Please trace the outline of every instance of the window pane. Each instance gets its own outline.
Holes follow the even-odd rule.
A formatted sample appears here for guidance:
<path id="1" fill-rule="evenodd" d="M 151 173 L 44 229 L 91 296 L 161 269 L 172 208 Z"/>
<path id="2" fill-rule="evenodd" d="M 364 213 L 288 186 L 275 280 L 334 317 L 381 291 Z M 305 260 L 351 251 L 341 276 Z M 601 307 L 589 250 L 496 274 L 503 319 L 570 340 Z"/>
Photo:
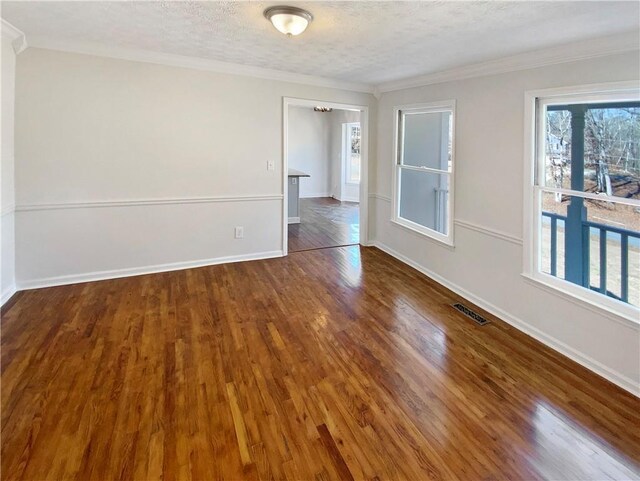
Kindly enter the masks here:
<path id="1" fill-rule="evenodd" d="M 348 171 L 348 182 L 356 183 L 360 183 L 360 140 L 361 138 L 359 126 L 350 126 L 350 141 L 348 165 L 347 169 Z"/>
<path id="2" fill-rule="evenodd" d="M 400 213 L 400 217 L 448 236 L 449 183 L 450 175 L 406 169 L 400 168 Z"/>
<path id="3" fill-rule="evenodd" d="M 451 112 L 435 112 L 433 113 L 402 113 L 404 121 L 403 146 L 403 164 L 418 167 L 426 167 L 446 171 L 451 171 L 451 157 L 452 147 L 451 143 L 452 135 L 452 117 Z"/>
<path id="4" fill-rule="evenodd" d="M 571 113 L 567 110 L 558 110 L 556 111 L 548 111 L 546 115 L 545 150 L 545 185 L 551 187 L 570 189 L 571 187 L 570 177 L 571 159 L 571 140 L 572 136 L 571 125 Z"/>
<path id="5" fill-rule="evenodd" d="M 360 183 L 360 154 L 354 154 L 352 153 L 350 158 L 349 171 L 349 182 L 356 183 Z"/>
<path id="6" fill-rule="evenodd" d="M 560 196 L 553 193 L 542 193 L 542 205 L 540 258 L 542 271 L 640 307 L 640 209 L 635 206 L 579 198 L 572 196 Z"/>
<path id="7" fill-rule="evenodd" d="M 602 193 L 612 196 L 640 199 L 640 107 L 637 102 L 620 102 L 613 106 L 576 104 L 550 108 L 546 114 L 545 150 L 545 186 L 555 187 L 593 193 Z M 584 158 L 575 159 L 583 173 L 583 180 L 578 176 L 572 179 L 572 168 L 571 149 L 574 142 L 583 144 Z M 584 128 L 573 135 L 572 121 L 576 127 L 582 121 L 580 117 L 584 117 Z"/>

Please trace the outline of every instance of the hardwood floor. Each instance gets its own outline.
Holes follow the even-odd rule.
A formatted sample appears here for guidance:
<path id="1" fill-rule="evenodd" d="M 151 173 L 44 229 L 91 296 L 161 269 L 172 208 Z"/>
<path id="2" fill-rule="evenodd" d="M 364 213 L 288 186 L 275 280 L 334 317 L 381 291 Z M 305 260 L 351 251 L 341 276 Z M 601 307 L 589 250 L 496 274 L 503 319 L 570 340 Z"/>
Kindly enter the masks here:
<path id="1" fill-rule="evenodd" d="M 302 198 L 300 202 L 301 223 L 288 225 L 288 251 L 293 252 L 314 249 L 359 244 L 359 204 L 352 202 L 343 202 L 330 198 Z"/>
<path id="2" fill-rule="evenodd" d="M 294 253 L 286 258 L 224 265 L 22 292 L 2 314 L 1 464 L 3 480 L 146 480 L 287 479 L 291 480 L 554 479 L 640 479 L 640 400 L 496 319 L 482 328 L 449 306 L 461 298 L 378 250 L 356 246 Z"/>

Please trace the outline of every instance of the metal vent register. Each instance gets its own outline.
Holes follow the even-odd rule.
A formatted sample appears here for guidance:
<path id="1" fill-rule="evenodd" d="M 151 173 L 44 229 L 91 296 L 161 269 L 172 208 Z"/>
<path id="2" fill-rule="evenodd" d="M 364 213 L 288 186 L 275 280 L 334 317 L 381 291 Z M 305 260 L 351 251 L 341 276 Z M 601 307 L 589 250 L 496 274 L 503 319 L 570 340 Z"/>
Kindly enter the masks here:
<path id="1" fill-rule="evenodd" d="M 490 321 L 461 303 L 456 303 L 451 306 L 453 307 L 468 317 L 474 320 L 478 325 L 484 325 L 490 322 Z"/>

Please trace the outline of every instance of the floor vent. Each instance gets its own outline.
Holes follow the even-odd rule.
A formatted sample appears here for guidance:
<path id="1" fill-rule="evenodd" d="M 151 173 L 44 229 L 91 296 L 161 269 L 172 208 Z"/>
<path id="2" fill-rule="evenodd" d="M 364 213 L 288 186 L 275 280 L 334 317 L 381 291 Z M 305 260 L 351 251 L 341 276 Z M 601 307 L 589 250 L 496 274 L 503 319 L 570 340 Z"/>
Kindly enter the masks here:
<path id="1" fill-rule="evenodd" d="M 472 319 L 478 324 L 482 326 L 490 322 L 489 320 L 460 303 L 456 303 L 456 304 L 451 305 L 456 309 Z"/>

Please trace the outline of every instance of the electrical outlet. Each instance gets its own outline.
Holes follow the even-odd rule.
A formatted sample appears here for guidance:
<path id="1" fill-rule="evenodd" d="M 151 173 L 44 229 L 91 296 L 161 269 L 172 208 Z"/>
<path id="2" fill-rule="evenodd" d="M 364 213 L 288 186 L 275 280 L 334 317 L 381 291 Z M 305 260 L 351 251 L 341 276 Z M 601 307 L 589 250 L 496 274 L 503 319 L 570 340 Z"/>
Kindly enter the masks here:
<path id="1" fill-rule="evenodd" d="M 244 234 L 242 226 L 236 226 L 234 231 L 234 235 L 235 239 L 242 239 Z"/>
<path id="2" fill-rule="evenodd" d="M 274 171 L 275 169 L 275 165 L 274 161 L 270 160 L 268 161 L 267 162 L 267 170 L 270 171 Z"/>

